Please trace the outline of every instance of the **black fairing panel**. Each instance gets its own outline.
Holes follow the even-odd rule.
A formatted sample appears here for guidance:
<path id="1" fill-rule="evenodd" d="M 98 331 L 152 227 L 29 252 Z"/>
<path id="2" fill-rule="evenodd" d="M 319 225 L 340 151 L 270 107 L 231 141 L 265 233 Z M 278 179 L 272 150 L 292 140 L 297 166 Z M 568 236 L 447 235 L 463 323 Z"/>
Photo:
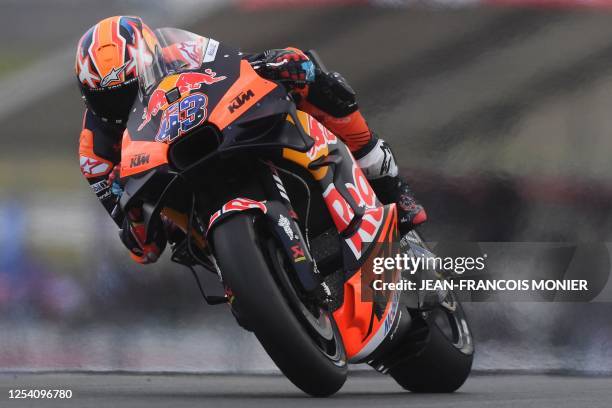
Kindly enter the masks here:
<path id="1" fill-rule="evenodd" d="M 286 92 L 280 87 L 264 97 L 261 101 L 246 112 L 236 122 L 224 129 L 220 148 L 221 152 L 228 151 L 249 146 L 254 148 L 273 147 L 288 147 L 303 152 L 308 151 L 314 143 L 313 139 L 306 134 L 301 127 L 293 124 L 287 120 L 287 116 L 291 117 L 294 123 L 300 123 L 296 113 L 295 104 L 287 96 Z"/>

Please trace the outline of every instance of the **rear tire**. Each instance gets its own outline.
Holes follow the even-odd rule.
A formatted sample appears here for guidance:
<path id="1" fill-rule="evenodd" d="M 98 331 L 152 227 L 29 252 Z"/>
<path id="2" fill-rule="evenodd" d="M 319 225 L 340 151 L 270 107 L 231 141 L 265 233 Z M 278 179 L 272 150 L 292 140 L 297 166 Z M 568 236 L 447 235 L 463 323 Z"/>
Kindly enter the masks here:
<path id="1" fill-rule="evenodd" d="M 470 373 L 473 361 L 474 349 L 471 333 L 460 303 L 454 299 L 454 295 L 450 293 L 445 306 L 441 306 L 425 315 L 417 317 L 421 324 L 417 325 L 424 344 L 423 348 L 414 356 L 404 359 L 389 370 L 389 374 L 404 388 L 415 393 L 450 393 L 455 391 L 463 385 Z M 413 333 L 414 337 L 419 337 L 418 333 Z M 412 343 L 420 339 L 410 339 Z M 407 337 L 411 336 L 410 331 Z"/>
<path id="2" fill-rule="evenodd" d="M 255 214 L 243 213 L 231 217 L 215 228 L 212 232 L 215 254 L 221 270 L 224 282 L 231 290 L 235 298 L 232 304 L 240 318 L 254 333 L 268 354 L 279 368 L 293 384 L 312 396 L 321 397 L 332 395 L 340 389 L 346 380 L 347 372 L 347 362 L 340 335 L 331 316 L 322 314 L 320 318 L 325 319 L 328 331 L 327 339 L 319 338 L 306 319 L 297 312 L 295 305 L 299 300 L 293 291 L 282 289 L 283 283 L 279 274 L 287 272 L 279 270 L 279 263 L 271 262 L 267 249 L 255 230 Z M 268 246 L 275 241 L 268 240 Z"/>

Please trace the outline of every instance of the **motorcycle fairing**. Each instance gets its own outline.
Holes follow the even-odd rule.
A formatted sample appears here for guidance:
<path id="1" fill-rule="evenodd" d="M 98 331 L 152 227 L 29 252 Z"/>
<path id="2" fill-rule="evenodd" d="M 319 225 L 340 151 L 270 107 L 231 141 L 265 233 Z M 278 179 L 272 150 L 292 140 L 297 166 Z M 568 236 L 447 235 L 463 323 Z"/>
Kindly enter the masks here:
<path id="1" fill-rule="evenodd" d="M 266 80 L 256 73 L 247 60 L 241 60 L 239 76 L 230 88 L 216 104 L 208 119 L 209 122 L 217 126 L 221 131 L 238 118 L 267 94 L 278 86 L 276 83 Z"/>
<path id="2" fill-rule="evenodd" d="M 166 164 L 168 163 L 168 144 L 149 141 L 137 140 L 132 139 L 127 129 L 123 133 L 122 148 L 122 152 L 120 166 L 120 175 L 122 178 L 132 176 Z"/>
<path id="3" fill-rule="evenodd" d="M 208 123 L 223 131 L 252 108 L 258 105 L 264 97 L 279 87 L 276 83 L 267 80 L 258 75 L 246 60 L 242 60 L 242 53 L 224 45 L 219 45 L 218 57 L 213 61 L 203 63 L 199 69 L 182 71 L 163 77 L 149 92 L 142 94 L 136 101 L 125 132 L 122 150 L 121 178 L 146 171 L 169 162 L 167 156 L 163 158 L 162 153 L 167 151 L 169 145 L 194 130 L 204 123 Z M 155 160 L 144 160 L 137 166 L 130 166 L 133 156 L 139 154 L 145 146 L 149 149 L 156 151 Z M 126 152 L 126 147 L 133 143 L 132 149 Z M 154 147 L 153 144 L 165 145 L 165 147 Z M 147 145 L 134 142 L 146 142 L 151 144 Z"/>
<path id="4" fill-rule="evenodd" d="M 399 292 L 395 291 L 391 294 L 385 293 L 384 299 L 372 296 L 364 297 L 362 286 L 364 272 L 360 269 L 355 273 L 344 283 L 344 298 L 341 307 L 334 312 L 334 318 L 342 336 L 348 358 L 351 363 L 363 362 L 375 352 L 393 329 L 398 324 L 401 313 L 398 309 L 399 305 Z M 390 244 L 397 236 L 397 210 L 395 204 L 382 207 L 387 215 L 383 226 L 374 246 L 382 249 L 381 243 Z M 397 282 L 401 276 L 398 269 L 388 281 Z M 373 252 L 370 256 L 380 256 Z M 366 290 L 373 291 L 369 286 Z M 370 298 L 374 300 L 363 300 Z M 386 278 L 381 275 L 381 279 Z"/>
<path id="5" fill-rule="evenodd" d="M 146 140 L 133 140 L 129 131 L 125 132 L 123 149 L 124 159 L 121 164 L 121 177 L 128 177 L 125 191 L 137 195 L 141 191 L 146 190 L 140 181 L 141 177 L 163 168 L 165 172 L 174 173 L 178 171 L 184 180 L 196 180 L 201 177 L 200 166 L 204 166 L 213 156 L 220 155 L 241 149 L 252 150 L 263 148 L 275 151 L 285 146 L 289 146 L 297 151 L 307 151 L 313 144 L 312 138 L 305 133 L 300 126 L 294 126 L 298 116 L 294 105 L 286 99 L 286 95 L 278 87 L 263 98 L 261 106 L 253 106 L 222 132 L 213 126 L 204 126 L 217 135 L 206 135 L 223 139 L 217 150 L 208 154 L 202 151 L 202 157 L 196 162 L 186 168 L 179 168 L 173 167 L 176 162 L 172 159 L 173 153 L 181 144 L 189 142 L 190 138 L 197 138 L 207 136 L 196 132 L 183 138 L 179 138 L 175 143 L 170 144 Z M 279 125 L 272 129 L 258 133 L 256 137 L 252 137 L 254 130 L 260 130 L 257 122 L 271 117 L 279 117 Z M 251 199 L 243 197 L 238 197 L 236 202 L 227 204 L 226 209 L 245 204 L 245 200 Z M 153 152 L 148 159 L 148 163 L 140 163 L 141 152 Z M 209 228 L 218 216 L 226 214 L 222 207 L 211 218 Z M 122 202 L 122 209 L 130 205 L 127 199 L 132 194 L 126 194 Z M 138 167 L 130 168 L 133 157 L 137 159 Z M 255 124 L 255 129 L 250 128 Z"/>
<path id="6" fill-rule="evenodd" d="M 283 157 L 309 170 L 313 177 L 321 184 L 324 200 L 341 239 L 345 276 L 347 280 L 344 285 L 344 298 L 341 307 L 334 312 L 334 318 L 342 336 L 348 358 L 352 362 L 363 362 L 378 348 L 398 322 L 401 314 L 398 310 L 398 299 L 388 295 L 376 301 L 364 301 L 362 295 L 362 267 L 370 253 L 380 243 L 392 243 L 397 237 L 397 210 L 395 204 L 383 206 L 378 200 L 368 181 L 347 147 L 342 143 L 338 143 L 337 137 L 307 113 L 298 111 L 299 124 L 310 137 L 314 138 L 314 145 L 306 152 L 300 152 L 287 148 L 283 149 Z M 397 282 L 399 273 L 390 278 Z"/>
<path id="7" fill-rule="evenodd" d="M 343 243 L 343 260 L 346 269 L 356 271 L 364 261 L 370 247 L 380 234 L 382 225 L 388 221 L 388 217 L 365 176 L 348 149 L 343 143 L 338 143 L 337 137 L 313 117 L 305 112 L 297 111 L 298 121 L 295 125 L 302 127 L 303 131 L 313 139 L 314 143 L 308 151 L 302 152 L 289 148 L 284 148 L 282 154 L 283 158 L 293 162 L 308 170 L 321 186 L 325 203 Z"/>

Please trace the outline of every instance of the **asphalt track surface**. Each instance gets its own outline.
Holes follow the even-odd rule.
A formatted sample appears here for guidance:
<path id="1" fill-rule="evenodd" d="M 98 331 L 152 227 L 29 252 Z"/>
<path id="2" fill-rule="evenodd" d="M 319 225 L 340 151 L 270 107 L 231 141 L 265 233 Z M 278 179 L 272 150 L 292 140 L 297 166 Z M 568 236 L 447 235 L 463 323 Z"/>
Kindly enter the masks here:
<path id="1" fill-rule="evenodd" d="M 453 407 L 457 408 L 500 407 L 609 408 L 612 403 L 612 379 L 608 377 L 587 377 L 536 375 L 472 375 L 458 393 L 441 395 L 427 394 L 414 394 L 404 391 L 388 377 L 375 374 L 351 375 L 342 390 L 333 397 L 325 399 L 313 399 L 303 394 L 283 377 L 275 375 L 250 375 L 144 374 L 93 374 L 81 373 L 63 374 L 53 373 L 49 374 L 0 374 L 0 407 L 210 407 L 352 407 Z M 8 389 L 59 389 L 72 389 L 73 397 L 69 400 L 17 400 L 8 398 Z"/>

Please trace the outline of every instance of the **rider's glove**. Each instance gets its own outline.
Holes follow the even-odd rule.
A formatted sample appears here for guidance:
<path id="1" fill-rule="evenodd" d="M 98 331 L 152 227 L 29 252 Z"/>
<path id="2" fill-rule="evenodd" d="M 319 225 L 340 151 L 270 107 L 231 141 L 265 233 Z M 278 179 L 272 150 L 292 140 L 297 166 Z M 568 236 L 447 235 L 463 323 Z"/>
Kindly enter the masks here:
<path id="1" fill-rule="evenodd" d="M 314 65 L 306 55 L 300 50 L 295 48 L 289 47 L 290 48 L 269 50 L 264 53 L 264 60 L 266 64 L 266 68 L 262 73 L 264 77 L 274 80 L 289 81 L 293 82 L 296 87 L 303 88 L 306 84 L 314 82 L 315 76 L 315 72 Z"/>
<path id="2" fill-rule="evenodd" d="M 132 259 L 138 263 L 145 264 L 156 262 L 165 248 L 167 241 L 164 229 L 161 224 L 155 230 L 153 238 L 150 242 L 146 243 L 145 227 L 142 221 L 138 210 L 132 210 L 124 219 L 122 227 L 119 232 L 119 236 L 121 240 L 131 253 Z"/>
<path id="3" fill-rule="evenodd" d="M 118 199 L 120 198 L 123 192 L 123 187 L 120 180 L 120 166 L 116 165 L 109 174 L 107 179 L 107 183 L 111 190 L 111 193 Z"/>

